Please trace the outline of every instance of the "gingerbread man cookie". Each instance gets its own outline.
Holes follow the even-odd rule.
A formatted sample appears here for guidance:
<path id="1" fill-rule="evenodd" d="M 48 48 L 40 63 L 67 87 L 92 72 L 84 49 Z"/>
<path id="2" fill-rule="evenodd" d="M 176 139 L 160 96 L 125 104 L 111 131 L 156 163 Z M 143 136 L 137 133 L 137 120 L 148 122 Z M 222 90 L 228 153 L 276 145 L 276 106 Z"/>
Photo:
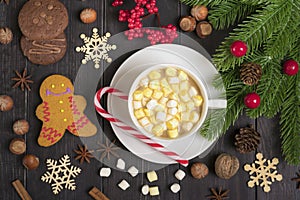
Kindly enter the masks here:
<path id="1" fill-rule="evenodd" d="M 69 79 L 61 75 L 53 75 L 46 78 L 43 82 L 40 87 L 40 95 L 43 101 L 43 103 L 38 106 L 36 110 L 36 116 L 43 122 L 43 126 L 38 139 L 38 144 L 41 146 L 47 147 L 52 145 L 59 141 L 63 136 L 66 130 L 67 130 L 76 136 L 84 137 L 88 137 L 96 134 L 97 130 L 96 126 L 87 118 L 83 112 L 86 106 L 86 101 L 84 97 L 79 95 L 74 95 L 74 87 Z"/>

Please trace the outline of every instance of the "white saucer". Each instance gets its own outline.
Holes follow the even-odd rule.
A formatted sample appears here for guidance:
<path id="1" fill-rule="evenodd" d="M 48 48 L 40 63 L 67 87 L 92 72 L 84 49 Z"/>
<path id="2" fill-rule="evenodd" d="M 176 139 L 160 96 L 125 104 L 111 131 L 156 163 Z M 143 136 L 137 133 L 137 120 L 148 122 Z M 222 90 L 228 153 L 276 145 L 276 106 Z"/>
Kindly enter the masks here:
<path id="1" fill-rule="evenodd" d="M 173 44 L 162 44 L 160 45 L 151 46 L 141 50 L 131 56 L 119 67 L 112 80 L 110 86 L 118 89 L 128 94 L 131 85 L 138 74 L 149 66 L 156 64 L 177 64 L 182 66 L 186 66 L 189 70 L 194 72 L 203 82 L 208 92 L 209 99 L 218 98 L 224 91 L 219 91 L 213 88 L 212 83 L 213 79 L 218 73 L 213 64 L 202 55 L 196 51 L 185 46 Z M 183 158 L 188 160 L 194 158 L 207 150 L 215 141 L 209 141 L 203 137 L 198 132 L 188 137 L 176 141 L 168 140 L 160 142 L 169 149 L 179 154 Z M 133 153 L 142 158 L 151 162 L 163 164 L 171 164 L 175 162 L 130 135 L 113 124 L 111 124 L 114 131 L 119 140 Z M 109 95 L 108 98 L 108 112 L 117 118 L 129 125 L 134 127 L 133 123 L 130 118 L 128 110 L 127 101 L 122 100 L 115 96 Z"/>

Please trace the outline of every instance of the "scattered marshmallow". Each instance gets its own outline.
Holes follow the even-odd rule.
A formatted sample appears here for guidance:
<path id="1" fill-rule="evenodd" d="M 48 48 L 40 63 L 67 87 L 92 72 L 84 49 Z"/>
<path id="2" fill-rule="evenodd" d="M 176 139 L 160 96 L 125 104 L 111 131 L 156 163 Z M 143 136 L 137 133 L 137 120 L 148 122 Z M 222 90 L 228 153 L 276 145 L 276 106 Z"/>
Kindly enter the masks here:
<path id="1" fill-rule="evenodd" d="M 198 94 L 197 89 L 196 88 L 192 86 L 189 90 L 189 94 L 191 98 L 192 97 Z"/>
<path id="2" fill-rule="evenodd" d="M 135 166 L 131 166 L 128 170 L 128 173 L 133 177 L 134 177 L 139 174 L 137 173 L 139 172 L 137 168 Z"/>
<path id="3" fill-rule="evenodd" d="M 142 104 L 142 102 L 140 101 L 133 101 L 133 105 L 134 109 L 139 109 L 143 107 Z"/>
<path id="4" fill-rule="evenodd" d="M 109 177 L 111 173 L 111 169 L 110 168 L 106 168 L 104 167 L 100 169 L 100 176 L 103 177 Z"/>
<path id="5" fill-rule="evenodd" d="M 150 183 L 151 182 L 159 180 L 158 179 L 158 177 L 155 171 L 151 171 L 147 173 L 147 177 Z"/>
<path id="6" fill-rule="evenodd" d="M 149 192 L 149 186 L 147 185 L 143 185 L 141 189 L 141 191 L 143 195 L 147 195 Z"/>
<path id="7" fill-rule="evenodd" d="M 175 184 L 172 184 L 170 188 L 173 193 L 178 193 L 179 192 L 181 188 L 179 184 L 177 183 L 173 183 Z"/>
<path id="8" fill-rule="evenodd" d="M 155 187 L 151 187 L 149 188 L 150 196 L 155 196 L 159 195 L 159 190 L 158 186 L 153 186 Z"/>
<path id="9" fill-rule="evenodd" d="M 154 125 L 153 124 L 149 124 L 145 126 L 144 125 L 144 129 L 148 132 L 151 133 L 152 131 L 152 129 Z"/>
<path id="10" fill-rule="evenodd" d="M 172 108 L 177 106 L 178 102 L 177 104 L 177 101 L 176 101 L 172 99 L 167 102 L 167 107 L 168 107 Z"/>
<path id="11" fill-rule="evenodd" d="M 147 78 L 145 78 L 140 81 L 140 85 L 143 87 L 147 87 L 149 83 L 149 79 Z"/>
<path id="12" fill-rule="evenodd" d="M 168 80 L 169 83 L 172 84 L 178 84 L 180 81 L 181 80 L 177 77 L 169 77 Z"/>
<path id="13" fill-rule="evenodd" d="M 144 117 L 138 120 L 139 122 L 143 127 L 149 124 L 150 124 L 150 122 L 148 118 L 146 117 Z"/>
<path id="14" fill-rule="evenodd" d="M 125 161 L 123 159 L 119 158 L 117 162 L 117 163 L 116 167 L 119 169 L 124 170 L 125 168 Z"/>
<path id="15" fill-rule="evenodd" d="M 176 115 L 178 111 L 178 109 L 176 108 L 169 108 L 168 111 L 169 114 L 172 115 Z"/>
<path id="16" fill-rule="evenodd" d="M 146 107 L 150 110 L 154 109 L 154 108 L 158 103 L 156 102 L 158 101 L 153 99 L 151 100 L 147 103 Z"/>
<path id="17" fill-rule="evenodd" d="M 199 114 L 195 111 L 192 111 L 190 115 L 190 120 L 192 123 L 196 123 L 199 119 L 200 118 Z"/>
<path id="18" fill-rule="evenodd" d="M 164 112 L 157 112 L 156 115 L 156 120 L 164 122 L 165 120 L 166 122 L 166 113 Z"/>
<path id="19" fill-rule="evenodd" d="M 127 181 L 123 179 L 118 185 L 121 189 L 125 191 L 127 189 L 131 186 L 130 185 Z"/>
<path id="20" fill-rule="evenodd" d="M 182 181 L 185 176 L 186 175 L 184 171 L 180 169 L 176 171 L 178 172 L 175 173 L 175 177 L 179 180 L 181 181 L 181 179 Z"/>
<path id="21" fill-rule="evenodd" d="M 185 122 L 187 123 L 183 123 L 182 128 L 186 131 L 190 131 L 193 127 L 193 123 L 189 122 Z"/>

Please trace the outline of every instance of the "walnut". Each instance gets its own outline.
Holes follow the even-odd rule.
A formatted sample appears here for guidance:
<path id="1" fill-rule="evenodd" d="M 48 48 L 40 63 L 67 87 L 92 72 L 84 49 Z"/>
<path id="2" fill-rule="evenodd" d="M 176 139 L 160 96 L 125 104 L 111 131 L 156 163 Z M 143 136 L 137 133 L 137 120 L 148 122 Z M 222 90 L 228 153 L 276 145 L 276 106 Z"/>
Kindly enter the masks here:
<path id="1" fill-rule="evenodd" d="M 0 43 L 3 44 L 8 44 L 12 41 L 13 37 L 13 33 L 12 32 L 9 28 L 5 27 L 4 28 L 0 28 Z"/>
<path id="2" fill-rule="evenodd" d="M 229 179 L 236 174 L 239 168 L 239 161 L 237 157 L 224 153 L 223 153 L 219 155 L 215 162 L 215 171 L 217 176 L 224 179 Z"/>
<path id="3" fill-rule="evenodd" d="M 205 164 L 201 163 L 197 162 L 199 163 L 194 163 L 191 168 L 191 173 L 193 177 L 197 179 L 201 179 L 207 176 L 209 172 L 208 168 Z"/>

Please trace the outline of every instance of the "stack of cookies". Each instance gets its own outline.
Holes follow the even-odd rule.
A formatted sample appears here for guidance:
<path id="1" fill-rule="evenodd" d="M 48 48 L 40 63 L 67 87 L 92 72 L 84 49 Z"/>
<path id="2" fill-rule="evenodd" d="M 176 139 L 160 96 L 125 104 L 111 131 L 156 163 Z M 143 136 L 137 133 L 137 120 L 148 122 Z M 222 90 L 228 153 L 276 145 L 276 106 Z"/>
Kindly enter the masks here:
<path id="1" fill-rule="evenodd" d="M 30 0 L 25 3 L 19 14 L 18 19 L 19 26 L 23 35 L 21 39 L 21 48 L 25 56 L 34 64 L 47 65 L 55 63 L 61 59 L 62 59 L 65 54 L 67 47 L 67 43 L 66 36 L 64 32 L 68 24 L 68 13 L 66 7 L 58 0 Z"/>

